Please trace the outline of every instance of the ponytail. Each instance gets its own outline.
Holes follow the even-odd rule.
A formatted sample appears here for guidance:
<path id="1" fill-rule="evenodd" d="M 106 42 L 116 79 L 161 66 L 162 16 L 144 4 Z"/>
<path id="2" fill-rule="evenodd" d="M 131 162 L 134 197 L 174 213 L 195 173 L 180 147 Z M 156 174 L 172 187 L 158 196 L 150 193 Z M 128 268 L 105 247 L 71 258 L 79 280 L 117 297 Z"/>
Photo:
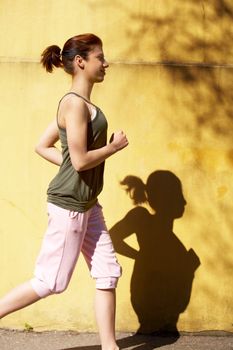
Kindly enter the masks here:
<path id="1" fill-rule="evenodd" d="M 74 73 L 74 59 L 76 55 L 80 55 L 84 60 L 87 60 L 89 53 L 93 50 L 94 46 L 102 46 L 102 40 L 94 34 L 90 33 L 83 34 L 77 35 L 67 40 L 65 43 L 62 51 L 57 45 L 53 45 L 46 48 L 43 52 L 41 56 L 41 63 L 47 72 L 52 72 L 54 67 L 62 67 L 68 74 L 73 75 Z"/>
<path id="2" fill-rule="evenodd" d="M 146 202 L 147 201 L 146 190 L 145 184 L 143 182 L 140 178 L 135 176 L 129 175 L 130 176 L 126 176 L 120 183 L 121 185 L 126 186 L 125 190 L 129 195 L 135 205 L 141 204 Z"/>
<path id="3" fill-rule="evenodd" d="M 41 63 L 46 70 L 46 71 L 51 73 L 52 72 L 54 67 L 61 67 L 63 66 L 60 56 L 61 58 L 61 49 L 56 45 L 51 45 L 44 50 L 41 56 Z"/>

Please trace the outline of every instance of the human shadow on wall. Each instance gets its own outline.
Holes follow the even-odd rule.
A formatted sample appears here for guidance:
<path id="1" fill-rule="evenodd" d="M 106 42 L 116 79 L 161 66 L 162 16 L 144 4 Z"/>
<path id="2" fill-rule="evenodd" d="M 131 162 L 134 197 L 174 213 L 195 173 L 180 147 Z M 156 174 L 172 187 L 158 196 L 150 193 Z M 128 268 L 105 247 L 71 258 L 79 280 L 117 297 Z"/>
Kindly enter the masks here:
<path id="1" fill-rule="evenodd" d="M 166 170 L 158 170 L 149 175 L 145 186 L 140 178 L 133 176 L 127 176 L 121 183 L 126 189 L 137 206 L 128 212 L 125 217 L 111 228 L 110 232 L 116 251 L 121 254 L 135 260 L 130 287 L 132 305 L 138 317 L 140 325 L 135 335 L 116 340 L 121 349 L 132 347 L 139 350 L 152 350 L 174 342 L 180 337 L 177 328 L 177 323 L 180 313 L 184 312 L 190 299 L 195 270 L 200 266 L 200 261 L 193 249 L 187 250 L 173 231 L 173 220 L 183 216 L 186 201 L 183 195 L 181 182 L 175 174 Z M 135 232 L 138 241 L 139 251 L 129 245 L 123 240 Z M 90 346 L 79 346 L 63 350 L 76 350 L 80 349 L 93 350 L 99 350 L 101 346 L 94 345 Z M 137 205 L 147 201 L 156 214 L 151 214 L 146 208 Z"/>
<path id="2" fill-rule="evenodd" d="M 125 217 L 113 226 L 110 231 L 115 249 L 118 253 L 135 260 L 130 287 L 132 306 L 137 315 L 140 326 L 136 334 L 172 334 L 178 337 L 177 323 L 180 313 L 184 312 L 190 300 L 193 279 L 195 271 L 201 263 L 193 248 L 188 251 L 173 231 L 173 219 L 182 218 L 186 202 L 182 192 L 182 186 L 178 177 L 168 170 L 159 170 L 150 174 L 145 185 L 140 178 L 133 176 L 128 176 L 120 183 L 126 186 L 126 190 L 137 206 L 128 212 Z M 135 232 L 140 250 L 134 249 L 123 240 Z M 156 214 L 151 214 L 144 206 L 137 205 L 147 201 Z"/>

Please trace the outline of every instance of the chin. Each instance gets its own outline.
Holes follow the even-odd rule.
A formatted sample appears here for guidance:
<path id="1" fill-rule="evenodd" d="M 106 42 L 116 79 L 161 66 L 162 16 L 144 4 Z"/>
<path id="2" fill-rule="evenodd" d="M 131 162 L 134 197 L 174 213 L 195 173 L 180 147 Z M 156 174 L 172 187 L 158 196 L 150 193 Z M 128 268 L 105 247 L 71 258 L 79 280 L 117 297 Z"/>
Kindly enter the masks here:
<path id="1" fill-rule="evenodd" d="M 183 209 L 182 209 L 176 213 L 174 214 L 176 214 L 175 217 L 176 219 L 177 217 L 177 219 L 182 217 L 185 211 L 184 207 Z"/>
<path id="2" fill-rule="evenodd" d="M 96 78 L 95 83 L 100 83 L 104 81 L 104 77 L 101 77 L 97 79 Z"/>

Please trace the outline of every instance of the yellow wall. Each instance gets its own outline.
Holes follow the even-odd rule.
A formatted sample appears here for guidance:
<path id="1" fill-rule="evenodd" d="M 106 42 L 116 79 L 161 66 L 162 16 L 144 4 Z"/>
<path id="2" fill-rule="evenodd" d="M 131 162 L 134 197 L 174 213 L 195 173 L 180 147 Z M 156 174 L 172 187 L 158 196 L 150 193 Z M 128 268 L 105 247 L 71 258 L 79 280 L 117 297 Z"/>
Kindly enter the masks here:
<path id="1" fill-rule="evenodd" d="M 46 191 L 48 183 L 57 170 L 55 166 L 48 164 L 34 153 L 34 146 L 44 128 L 55 115 L 58 99 L 69 89 L 69 77 L 58 69 L 52 76 L 44 72 L 39 64 L 39 57 L 42 50 L 50 44 L 62 45 L 67 38 L 79 33 L 94 32 L 103 39 L 105 52 L 110 64 L 104 83 L 95 87 L 92 100 L 104 110 L 109 119 L 109 133 L 121 127 L 126 132 L 130 141 L 130 146 L 107 161 L 104 190 L 100 197 L 109 229 L 121 220 L 134 206 L 118 182 L 128 175 L 136 175 L 145 182 L 153 171 L 161 169 L 172 171 L 181 180 L 187 204 L 184 216 L 174 222 L 174 232 L 177 238 L 188 250 L 192 247 L 201 263 L 196 271 L 190 296 L 189 286 L 178 298 L 183 304 L 183 310 L 176 314 L 178 330 L 193 331 L 214 329 L 232 331 L 232 231 L 233 227 L 232 214 L 233 149 L 232 142 L 233 120 L 232 109 L 233 49 L 231 44 L 233 7 L 230 1 L 197 1 L 151 0 L 146 2 L 139 0 L 118 1 L 96 0 L 17 1 L 2 0 L 0 7 L 0 74 L 1 78 L 0 91 L 1 136 L 0 140 L 1 166 L 0 208 L 1 212 L 0 233 L 0 247 L 1 295 L 19 283 L 31 277 L 34 264 L 46 226 Z M 81 257 L 68 290 L 64 294 L 51 297 L 1 320 L 1 327 L 23 328 L 26 321 L 37 330 L 52 329 L 95 330 L 93 307 L 94 282 L 90 278 L 84 262 Z M 118 289 L 117 330 L 137 330 L 140 325 L 130 300 L 130 283 L 134 267 L 134 260 L 119 254 L 119 259 L 124 271 Z M 160 294 L 155 291 L 162 287 L 169 291 L 178 287 L 179 277 L 174 272 L 174 283 L 161 274 L 164 270 L 161 266 L 160 281 L 156 272 L 151 281 L 153 286 L 151 300 L 155 312 L 166 315 L 170 311 L 165 309 L 166 299 L 163 295 L 163 310 L 158 311 Z M 145 225 L 143 229 L 144 235 L 151 233 L 155 249 L 161 242 L 155 241 L 153 229 Z M 136 235 L 132 234 L 126 240 L 130 245 L 137 247 Z M 148 297 L 149 282 L 146 286 L 139 285 L 139 291 Z M 166 263 L 173 261 L 172 271 L 176 271 L 173 260 L 167 257 Z M 189 300 L 183 302 L 185 291 Z M 167 256 L 165 245 L 161 253 Z M 156 256 L 150 261 L 152 266 L 156 260 Z M 167 292 L 167 298 L 174 294 Z"/>

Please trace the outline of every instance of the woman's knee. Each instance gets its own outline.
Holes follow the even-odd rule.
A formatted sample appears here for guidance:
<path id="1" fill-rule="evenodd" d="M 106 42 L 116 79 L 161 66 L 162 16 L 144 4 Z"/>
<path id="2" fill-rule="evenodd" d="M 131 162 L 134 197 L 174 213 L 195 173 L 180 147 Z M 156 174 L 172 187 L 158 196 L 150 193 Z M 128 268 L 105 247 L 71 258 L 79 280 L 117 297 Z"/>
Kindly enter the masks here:
<path id="1" fill-rule="evenodd" d="M 57 283 L 53 286 L 50 286 L 45 282 L 36 278 L 31 279 L 31 283 L 32 287 L 37 294 L 42 298 L 48 297 L 50 295 L 56 294 L 60 294 L 66 290 L 68 286 L 68 284 L 61 283 Z"/>

